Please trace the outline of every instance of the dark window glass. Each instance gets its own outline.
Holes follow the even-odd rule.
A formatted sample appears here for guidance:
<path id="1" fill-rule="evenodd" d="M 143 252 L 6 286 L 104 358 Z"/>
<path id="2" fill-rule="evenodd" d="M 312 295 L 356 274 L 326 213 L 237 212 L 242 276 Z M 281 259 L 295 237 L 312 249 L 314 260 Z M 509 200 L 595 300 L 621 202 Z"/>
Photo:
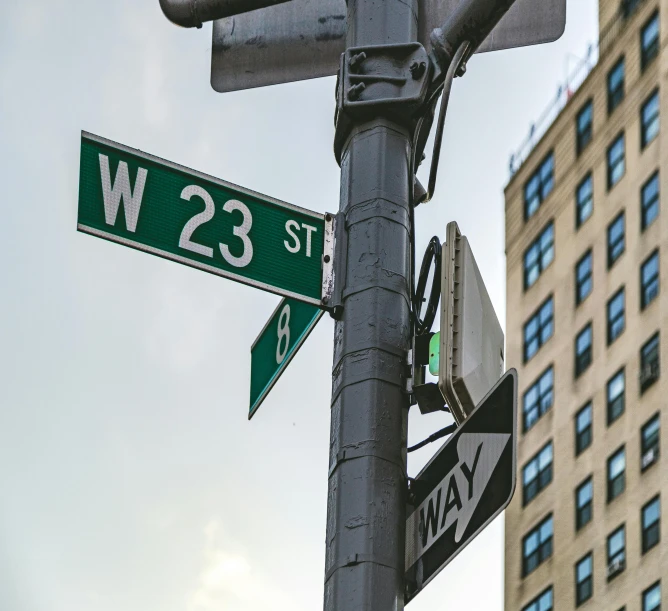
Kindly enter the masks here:
<path id="1" fill-rule="evenodd" d="M 657 170 L 643 186 L 641 190 L 641 226 L 643 230 L 649 226 L 657 217 L 659 212 L 659 174 Z"/>
<path id="2" fill-rule="evenodd" d="M 578 455 L 590 446 L 592 441 L 592 405 L 590 401 L 589 403 L 579 410 L 575 417 L 576 449 L 576 455 Z"/>
<path id="3" fill-rule="evenodd" d="M 641 356 L 640 379 L 640 390 L 641 394 L 645 391 L 658 380 L 660 373 L 659 342 L 659 334 L 657 333 L 645 343 L 641 349 L 640 358 Z"/>
<path id="4" fill-rule="evenodd" d="M 661 596 L 660 583 L 658 582 L 643 592 L 642 599 L 642 611 L 660 611 L 661 607 Z"/>
<path id="5" fill-rule="evenodd" d="M 546 300 L 527 322 L 524 326 L 524 358 L 525 362 L 531 359 L 537 353 L 540 348 L 553 334 L 553 299 L 552 296 Z"/>
<path id="6" fill-rule="evenodd" d="M 589 367 L 592 361 L 592 327 L 590 322 L 577 336 L 575 342 L 575 376 L 578 377 Z"/>
<path id="7" fill-rule="evenodd" d="M 592 516 L 593 485 L 591 476 L 576 489 L 575 498 L 576 496 L 576 530 L 579 530 L 591 521 Z"/>
<path id="8" fill-rule="evenodd" d="M 552 480 L 553 470 L 553 451 L 552 442 L 550 442 L 525 464 L 522 472 L 523 482 L 523 504 L 526 505 L 538 495 L 538 493 L 548 486 Z"/>
<path id="9" fill-rule="evenodd" d="M 539 277 L 542 272 L 552 261 L 554 257 L 554 225 L 551 221 L 547 226 L 525 252 L 524 257 L 524 288 L 527 289 L 533 285 Z"/>
<path id="10" fill-rule="evenodd" d="M 625 569 L 625 526 L 622 525 L 609 535 L 607 539 L 607 579 L 609 581 L 615 577 Z"/>
<path id="11" fill-rule="evenodd" d="M 656 298 L 659 292 L 659 253 L 657 249 L 642 263 L 640 273 L 641 295 L 641 309 L 643 309 Z"/>
<path id="12" fill-rule="evenodd" d="M 522 546 L 523 558 L 522 567 L 524 576 L 529 574 L 552 555 L 553 545 L 553 522 L 551 514 L 527 534 L 523 539 Z"/>
<path id="13" fill-rule="evenodd" d="M 642 525 L 642 553 L 644 554 L 660 542 L 660 498 L 657 496 L 643 506 L 641 511 Z"/>
<path id="14" fill-rule="evenodd" d="M 625 450 L 623 446 L 609 458 L 607 462 L 607 498 L 608 502 L 612 501 L 624 492 L 625 488 Z"/>
<path id="15" fill-rule="evenodd" d="M 551 586 L 521 609 L 524 611 L 553 611 L 553 590 Z"/>
<path id="16" fill-rule="evenodd" d="M 592 267 L 592 252 L 591 249 L 577 262 L 575 271 L 576 281 L 576 305 L 578 305 L 591 293 L 593 284 Z"/>
<path id="17" fill-rule="evenodd" d="M 659 15 L 657 10 L 650 18 L 643 27 L 641 31 L 641 68 L 644 70 L 658 54 L 659 48 Z"/>
<path id="18" fill-rule="evenodd" d="M 593 182 L 591 173 L 589 173 L 578 186 L 576 190 L 576 227 L 580 227 L 591 215 L 593 210 Z"/>
<path id="19" fill-rule="evenodd" d="M 644 471 L 658 461 L 660 446 L 660 417 L 658 413 L 641 428 L 641 470 Z"/>
<path id="20" fill-rule="evenodd" d="M 592 126 L 593 118 L 593 103 L 591 99 L 587 101 L 579 112 L 576 119 L 576 150 L 578 155 L 582 152 L 591 141 L 593 134 Z"/>
<path id="21" fill-rule="evenodd" d="M 625 249 L 625 223 L 624 212 L 621 212 L 608 227 L 607 232 L 607 241 L 608 267 L 610 268 L 619 258 L 623 253 Z"/>
<path id="22" fill-rule="evenodd" d="M 592 597 L 593 593 L 593 582 L 592 578 L 593 566 L 593 557 L 591 552 L 590 552 L 576 564 L 575 570 L 576 584 L 576 606 L 580 605 Z"/>
<path id="23" fill-rule="evenodd" d="M 608 112 L 611 113 L 620 105 L 624 98 L 624 74 L 625 72 L 624 59 L 622 56 L 613 67 L 608 74 L 607 82 L 608 88 Z"/>
<path id="24" fill-rule="evenodd" d="M 625 328 L 625 292 L 623 287 L 607 302 L 607 341 L 609 345 L 615 341 L 623 332 Z"/>
<path id="25" fill-rule="evenodd" d="M 527 390 L 523 397 L 523 423 L 524 431 L 528 430 L 553 406 L 553 400 L 554 372 L 551 365 Z"/>
<path id="26" fill-rule="evenodd" d="M 641 148 L 645 148 L 659 133 L 660 120 L 659 105 L 659 93 L 657 88 L 648 98 L 641 108 Z"/>
<path id="27" fill-rule="evenodd" d="M 622 0 L 620 7 L 620 11 L 625 18 L 627 18 L 633 13 L 640 3 L 641 0 Z"/>
<path id="28" fill-rule="evenodd" d="M 607 421 L 609 426 L 624 413 L 625 407 L 625 376 L 624 369 L 620 369 L 607 383 Z"/>
<path id="29" fill-rule="evenodd" d="M 620 133 L 607 150 L 607 183 L 608 189 L 612 189 L 621 179 L 625 172 L 625 142 L 623 133 Z"/>
<path id="30" fill-rule="evenodd" d="M 550 152 L 524 186 L 524 201 L 525 221 L 533 216 L 540 206 L 550 193 L 554 186 L 554 154 Z"/>

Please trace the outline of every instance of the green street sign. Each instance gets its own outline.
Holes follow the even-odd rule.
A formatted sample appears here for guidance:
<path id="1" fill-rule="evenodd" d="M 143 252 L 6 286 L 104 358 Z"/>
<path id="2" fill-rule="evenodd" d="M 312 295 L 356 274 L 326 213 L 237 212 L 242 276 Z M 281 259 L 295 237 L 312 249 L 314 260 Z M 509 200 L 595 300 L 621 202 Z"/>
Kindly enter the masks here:
<path id="1" fill-rule="evenodd" d="M 283 299 L 251 347 L 251 375 L 249 421 L 254 414 L 322 316 L 324 312 L 316 307 L 291 299 Z"/>
<path id="2" fill-rule="evenodd" d="M 332 228 L 323 215 L 274 199 L 82 131 L 78 220 L 77 230 L 252 286 L 314 305 L 321 305 L 323 281 L 323 254 L 327 232 Z M 331 255 L 324 260 L 331 266 Z"/>

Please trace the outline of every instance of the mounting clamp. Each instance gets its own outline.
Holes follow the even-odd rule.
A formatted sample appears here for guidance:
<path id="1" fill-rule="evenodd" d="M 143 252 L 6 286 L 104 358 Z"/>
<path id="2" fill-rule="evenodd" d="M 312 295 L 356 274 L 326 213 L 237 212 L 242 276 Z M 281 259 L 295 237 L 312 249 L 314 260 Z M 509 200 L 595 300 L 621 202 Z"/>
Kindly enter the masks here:
<path id="1" fill-rule="evenodd" d="M 378 45 L 348 48 L 341 56 L 337 87 L 335 150 L 336 157 L 339 162 L 343 145 L 354 125 L 375 117 L 380 113 L 392 120 L 414 130 L 418 111 L 424 103 L 430 81 L 432 64 L 426 51 L 420 43 Z"/>

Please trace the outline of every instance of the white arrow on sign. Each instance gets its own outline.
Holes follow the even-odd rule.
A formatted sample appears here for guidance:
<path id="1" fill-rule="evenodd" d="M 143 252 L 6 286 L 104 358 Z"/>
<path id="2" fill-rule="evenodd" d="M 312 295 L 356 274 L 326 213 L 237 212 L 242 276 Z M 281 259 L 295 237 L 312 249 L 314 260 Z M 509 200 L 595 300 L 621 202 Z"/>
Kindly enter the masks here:
<path id="1" fill-rule="evenodd" d="M 505 448 L 511 437 L 511 434 L 485 433 L 462 433 L 457 442 L 457 450 L 459 462 L 410 516 L 407 520 L 406 529 L 406 544 L 405 566 L 407 570 L 437 541 L 442 534 L 457 522 L 455 534 L 455 543 L 460 541 L 488 484 Z"/>

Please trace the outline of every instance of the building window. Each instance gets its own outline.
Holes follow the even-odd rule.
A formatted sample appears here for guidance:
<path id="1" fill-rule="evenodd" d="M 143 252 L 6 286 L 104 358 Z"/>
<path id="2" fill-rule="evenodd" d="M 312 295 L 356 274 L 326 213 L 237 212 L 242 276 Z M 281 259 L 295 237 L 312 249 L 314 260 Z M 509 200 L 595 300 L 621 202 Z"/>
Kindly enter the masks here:
<path id="1" fill-rule="evenodd" d="M 591 521 L 592 517 L 592 510 L 593 488 L 592 478 L 590 476 L 586 481 L 581 484 L 576 490 L 576 530 L 579 530 Z"/>
<path id="2" fill-rule="evenodd" d="M 641 264 L 640 281 L 641 287 L 641 309 L 645 309 L 657 296 L 659 292 L 659 254 L 657 249 Z"/>
<path id="3" fill-rule="evenodd" d="M 641 190 L 641 227 L 643 231 L 657 218 L 659 211 L 659 174 L 657 170 L 643 186 Z"/>
<path id="4" fill-rule="evenodd" d="M 650 18 L 643 27 L 641 31 L 641 67 L 643 71 L 657 56 L 659 49 L 659 15 L 657 10 Z"/>
<path id="5" fill-rule="evenodd" d="M 553 590 L 551 586 L 521 609 L 524 611 L 553 611 Z"/>
<path id="6" fill-rule="evenodd" d="M 623 287 L 607 302 L 607 339 L 608 345 L 612 344 L 623 332 L 625 328 L 625 292 Z"/>
<path id="7" fill-rule="evenodd" d="M 524 202 L 525 220 L 529 219 L 533 216 L 550 193 L 554 186 L 554 157 L 553 152 L 550 152 L 524 186 Z"/>
<path id="8" fill-rule="evenodd" d="M 609 458 L 607 462 L 607 499 L 609 503 L 623 493 L 625 489 L 625 450 L 623 446 Z"/>
<path id="9" fill-rule="evenodd" d="M 592 271 L 592 251 L 591 249 L 577 262 L 575 271 L 576 289 L 576 306 L 583 302 L 586 297 L 591 293 L 593 284 Z"/>
<path id="10" fill-rule="evenodd" d="M 624 98 L 624 74 L 625 72 L 624 57 L 621 57 L 613 67 L 608 74 L 607 82 L 608 88 L 608 113 L 611 113 L 620 105 Z"/>
<path id="11" fill-rule="evenodd" d="M 591 216 L 593 209 L 593 183 L 591 171 L 580 183 L 576 189 L 576 228 L 578 228 Z"/>
<path id="12" fill-rule="evenodd" d="M 660 446 L 660 416 L 658 413 L 642 426 L 641 433 L 641 471 L 644 471 L 658 461 Z"/>
<path id="13" fill-rule="evenodd" d="M 592 578 L 593 566 L 593 557 L 591 552 L 590 552 L 576 564 L 575 572 L 576 580 L 576 606 L 580 605 L 592 597 L 593 593 L 593 582 Z"/>
<path id="14" fill-rule="evenodd" d="M 587 370 L 592 361 L 592 326 L 589 322 L 582 331 L 577 336 L 575 342 L 575 377 L 578 377 Z"/>
<path id="15" fill-rule="evenodd" d="M 538 566 L 551 557 L 553 546 L 553 520 L 551 515 L 533 529 L 524 537 L 522 545 L 523 547 L 523 577 L 534 571 Z"/>
<path id="16" fill-rule="evenodd" d="M 527 390 L 523 397 L 523 427 L 525 432 L 529 430 L 553 405 L 553 397 L 554 375 L 553 367 L 551 365 Z"/>
<path id="17" fill-rule="evenodd" d="M 552 480 L 553 470 L 553 451 L 552 442 L 549 442 L 523 467 L 523 504 L 526 505 L 531 501 L 545 488 L 549 485 Z"/>
<path id="18" fill-rule="evenodd" d="M 658 380 L 660 373 L 659 342 L 659 333 L 657 333 L 645 343 L 641 349 L 640 385 L 640 392 L 643 393 Z"/>
<path id="19" fill-rule="evenodd" d="M 621 179 L 625 172 L 625 145 L 624 134 L 622 131 L 609 147 L 607 151 L 607 182 L 608 190 L 612 189 Z"/>
<path id="20" fill-rule="evenodd" d="M 580 454 L 591 445 L 592 439 L 592 405 L 590 401 L 589 403 L 580 409 L 576 415 L 575 420 L 575 439 L 576 455 Z"/>
<path id="21" fill-rule="evenodd" d="M 622 211 L 608 227 L 607 232 L 607 247 L 608 269 L 619 259 L 624 252 L 625 248 L 625 221 L 624 212 Z"/>
<path id="22" fill-rule="evenodd" d="M 659 543 L 660 539 L 660 498 L 657 496 L 644 505 L 641 511 L 642 515 L 642 553 L 644 554 Z"/>
<path id="23" fill-rule="evenodd" d="M 608 426 L 615 421 L 624 413 L 625 407 L 625 375 L 623 367 L 607 383 L 607 420 Z"/>
<path id="24" fill-rule="evenodd" d="M 620 10 L 624 18 L 628 18 L 635 10 L 638 6 L 641 0 L 622 0 L 620 7 Z"/>
<path id="25" fill-rule="evenodd" d="M 642 599 L 642 611 L 660 611 L 661 607 L 661 596 L 660 583 L 659 581 L 643 592 Z"/>
<path id="26" fill-rule="evenodd" d="M 659 102 L 659 92 L 657 88 L 649 97 L 641 107 L 641 148 L 644 149 L 658 135 L 660 123 Z"/>
<path id="27" fill-rule="evenodd" d="M 552 261 L 554 257 L 554 225 L 551 221 L 537 238 L 529 247 L 524 254 L 524 286 L 525 290 L 531 287 L 537 280 L 543 271 Z"/>
<path id="28" fill-rule="evenodd" d="M 625 527 L 623 524 L 607 537 L 607 579 L 610 581 L 625 569 Z"/>
<path id="29" fill-rule="evenodd" d="M 530 360 L 553 334 L 553 298 L 551 295 L 531 317 L 524 326 L 524 362 Z"/>
<path id="30" fill-rule="evenodd" d="M 576 120 L 576 146 L 577 156 L 581 153 L 592 140 L 593 132 L 592 126 L 593 118 L 593 101 L 589 99 L 578 113 Z"/>

